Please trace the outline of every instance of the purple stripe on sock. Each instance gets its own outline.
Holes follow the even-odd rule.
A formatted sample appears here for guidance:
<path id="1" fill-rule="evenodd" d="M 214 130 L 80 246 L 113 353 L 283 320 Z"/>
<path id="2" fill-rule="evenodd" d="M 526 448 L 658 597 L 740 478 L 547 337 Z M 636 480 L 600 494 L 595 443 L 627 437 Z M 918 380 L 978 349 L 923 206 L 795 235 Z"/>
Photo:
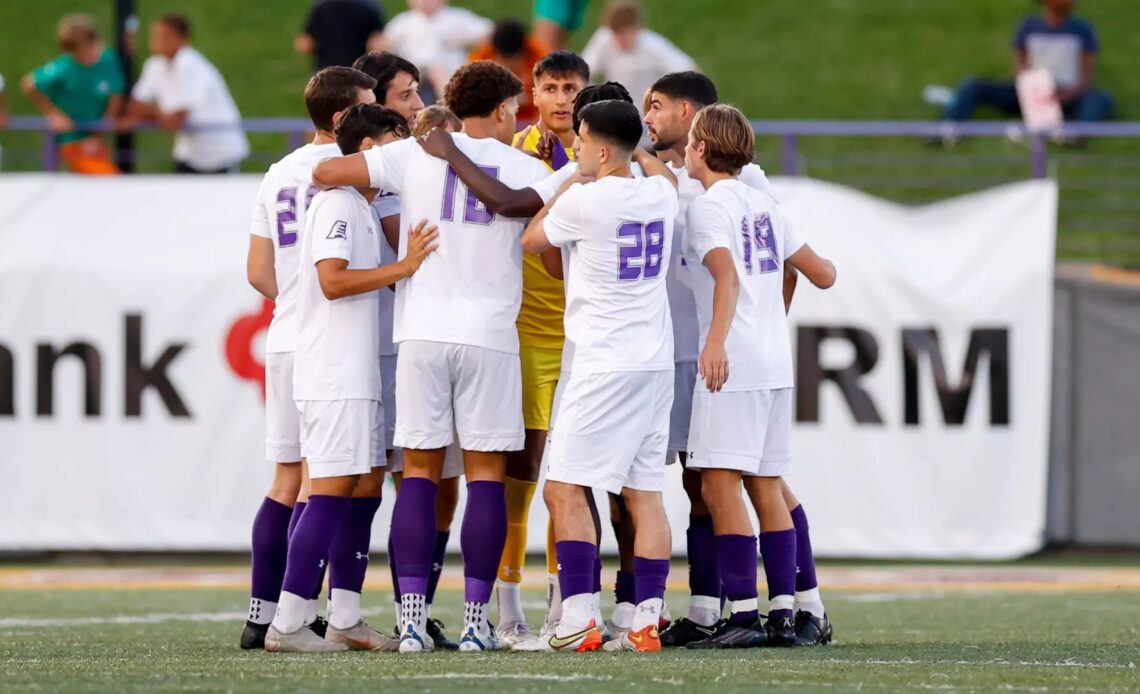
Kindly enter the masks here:
<path id="1" fill-rule="evenodd" d="M 639 603 L 654 598 L 664 599 L 670 563 L 669 559 L 650 559 L 634 556 L 635 602 Z"/>
<path id="2" fill-rule="evenodd" d="M 797 543 L 796 552 L 797 571 L 795 586 L 796 591 L 805 591 L 817 588 L 818 585 L 807 516 L 801 504 L 791 511 L 791 516 L 795 527 Z"/>
<path id="3" fill-rule="evenodd" d="M 506 539 L 507 518 L 504 482 L 475 481 L 467 483 L 467 502 L 461 529 L 461 550 L 464 563 L 465 589 L 465 598 L 467 602 L 489 603 Z"/>
<path id="4" fill-rule="evenodd" d="M 686 532 L 687 546 L 687 554 L 689 562 L 689 586 L 691 595 L 721 596 L 721 580 L 718 568 L 715 535 L 711 515 L 690 515 L 689 527 Z"/>
<path id="5" fill-rule="evenodd" d="M 615 601 L 619 603 L 633 603 L 636 597 L 634 576 L 633 572 L 618 570 L 615 585 Z"/>
<path id="6" fill-rule="evenodd" d="M 426 599 L 427 604 L 432 604 L 445 563 L 448 543 L 450 535 L 449 531 L 442 530 L 437 532 L 435 544 L 433 552 L 433 558 Z"/>
<path id="7" fill-rule="evenodd" d="M 575 595 L 587 593 L 592 593 L 594 568 L 597 555 L 597 547 L 593 542 L 573 541 L 560 541 L 555 543 L 555 548 L 559 569 L 559 582 L 561 595 L 564 600 Z"/>
<path id="8" fill-rule="evenodd" d="M 302 515 L 307 505 L 307 502 L 297 502 L 294 506 L 289 520 L 287 532 L 287 538 L 291 540 L 294 530 Z"/>
<path id="9" fill-rule="evenodd" d="M 758 557 L 757 550 L 757 540 L 756 536 L 734 535 L 720 535 L 716 536 L 718 562 L 726 600 L 734 601 L 758 598 L 757 583 Z M 744 612 L 734 613 L 730 616 L 734 622 L 751 624 L 759 617 L 757 609 Z"/>
<path id="10" fill-rule="evenodd" d="M 263 501 L 253 522 L 251 552 L 251 597 L 265 601 L 278 602 L 281 586 L 284 576 L 288 552 L 288 531 L 293 509 L 267 497 Z"/>
<path id="11" fill-rule="evenodd" d="M 338 531 L 349 511 L 351 501 L 348 497 L 310 496 L 308 506 L 296 527 L 289 545 L 288 558 L 282 589 L 299 596 L 311 596 L 316 590 L 319 594 L 320 583 L 331 540 Z"/>
<path id="12" fill-rule="evenodd" d="M 768 599 L 781 595 L 794 595 L 796 571 L 796 530 L 793 528 L 781 531 L 762 532 L 758 538 L 768 586 Z"/>
<path id="13" fill-rule="evenodd" d="M 397 576 L 396 562 L 393 539 L 394 535 L 390 528 L 388 537 L 387 554 L 388 564 L 391 576 L 391 580 L 393 591 L 393 600 L 398 603 L 401 601 L 401 593 L 399 587 L 399 582 Z"/>
<path id="14" fill-rule="evenodd" d="M 431 480 L 404 476 L 393 511 L 392 530 L 400 594 L 426 595 L 431 567 L 431 559 L 436 533 L 435 503 L 437 487 Z"/>
<path id="15" fill-rule="evenodd" d="M 362 589 L 369 562 L 369 556 L 373 519 L 381 504 L 381 497 L 351 498 L 349 511 L 337 534 L 333 537 L 329 553 L 329 589 L 341 589 L 359 593 Z"/>

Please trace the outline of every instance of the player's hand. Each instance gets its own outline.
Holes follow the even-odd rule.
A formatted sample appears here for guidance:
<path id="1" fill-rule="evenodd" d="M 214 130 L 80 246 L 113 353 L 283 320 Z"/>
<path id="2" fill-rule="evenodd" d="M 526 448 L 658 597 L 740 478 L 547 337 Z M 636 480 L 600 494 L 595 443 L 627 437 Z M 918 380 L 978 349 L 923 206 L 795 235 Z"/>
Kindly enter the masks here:
<path id="1" fill-rule="evenodd" d="M 438 235 L 438 226 L 430 225 L 426 219 L 422 219 L 419 223 L 409 229 L 407 247 L 407 254 L 403 260 L 408 270 L 409 275 L 418 270 L 425 258 L 437 249 L 438 245 L 435 241 Z"/>
<path id="2" fill-rule="evenodd" d="M 429 154 L 435 157 L 447 160 L 452 153 L 456 151 L 455 145 L 450 133 L 444 129 L 436 127 L 431 130 L 417 140 L 421 147 Z"/>
<path id="3" fill-rule="evenodd" d="M 699 374 L 704 378 L 708 392 L 719 392 L 727 381 L 729 376 L 729 367 L 727 354 L 724 345 L 708 342 L 701 354 L 699 360 Z"/>
<path id="4" fill-rule="evenodd" d="M 50 128 L 54 133 L 67 132 L 75 130 L 75 122 L 67 115 L 59 111 L 51 112 L 47 117 L 47 121 Z"/>

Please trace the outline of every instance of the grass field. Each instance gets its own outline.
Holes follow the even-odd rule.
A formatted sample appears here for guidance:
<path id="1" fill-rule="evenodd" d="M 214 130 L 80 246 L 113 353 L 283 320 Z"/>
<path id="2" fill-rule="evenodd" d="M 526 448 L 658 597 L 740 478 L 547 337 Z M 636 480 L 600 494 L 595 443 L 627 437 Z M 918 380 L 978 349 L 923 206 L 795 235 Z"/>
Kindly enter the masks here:
<path id="1" fill-rule="evenodd" d="M 1076 569 L 1028 565 L 997 567 L 896 567 L 878 564 L 850 567 L 831 565 L 821 568 L 829 609 L 837 626 L 837 641 L 829 647 L 810 650 L 762 650 L 713 653 L 542 655 L 504 653 L 403 656 L 388 654 L 285 655 L 242 652 L 235 646 L 246 599 L 238 566 L 99 571 L 79 570 L 0 569 L 0 691 L 98 692 L 103 691 L 352 691 L 389 689 L 428 691 L 699 691 L 936 690 L 961 691 L 1140 691 L 1140 634 L 1140 570 L 1130 567 Z M 461 612 L 460 575 L 448 573 L 434 613 L 455 630 Z M 387 629 L 393 620 L 384 583 L 366 589 L 365 605 L 374 626 Z M 683 567 L 675 568 L 669 599 L 675 610 L 683 606 Z M 537 618 L 542 606 L 542 592 L 528 591 L 528 606 Z"/>
<path id="2" fill-rule="evenodd" d="M 1007 75 L 1011 69 L 1010 38 L 1019 18 L 1037 6 L 1024 0 L 644 0 L 652 26 L 680 44 L 717 82 L 723 99 L 741 106 L 751 117 L 765 119 L 931 119 L 938 113 L 920 100 L 926 84 L 956 85 L 965 75 Z M 300 91 L 309 74 L 308 61 L 292 52 L 291 44 L 310 0 L 238 2 L 231 0 L 138 0 L 143 23 L 172 8 L 189 13 L 196 24 L 197 45 L 224 73 L 244 116 L 303 116 Z M 1001 139 L 968 140 L 949 152 L 926 150 L 914 139 L 803 138 L 800 145 L 799 173 L 848 184 L 899 201 L 920 203 L 1028 176 L 1026 147 Z M 1116 139 L 1089 142 L 1082 150 L 1054 149 L 1052 172 L 1062 184 L 1058 256 L 1140 264 L 1140 142 Z M 8 78 L 11 107 L 16 114 L 32 114 L 31 104 L 14 88 L 20 75 L 54 55 L 53 26 L 61 14 L 82 9 L 94 13 L 109 29 L 111 0 L 10 0 L 0 4 L 0 73 Z M 1078 11 L 1095 23 L 1103 46 L 1097 80 L 1116 94 L 1118 119 L 1140 119 L 1140 81 L 1132 78 L 1140 64 L 1140 4 L 1132 0 L 1098 0 L 1079 4 Z M 39 167 L 40 136 L 0 132 L 5 171 Z M 147 134 L 140 138 L 143 171 L 168 171 L 169 135 Z M 253 136 L 254 154 L 244 165 L 246 171 L 261 171 L 287 149 L 282 135 Z M 529 16 L 531 0 L 454 0 L 490 17 Z M 773 173 L 780 173 L 780 143 L 769 137 L 758 142 L 758 161 Z M 586 26 L 572 39 L 575 47 L 583 46 L 605 1 L 592 0 Z M 403 10 L 404 0 L 384 0 L 390 13 Z M 140 55 L 145 53 L 145 36 L 140 36 Z"/>

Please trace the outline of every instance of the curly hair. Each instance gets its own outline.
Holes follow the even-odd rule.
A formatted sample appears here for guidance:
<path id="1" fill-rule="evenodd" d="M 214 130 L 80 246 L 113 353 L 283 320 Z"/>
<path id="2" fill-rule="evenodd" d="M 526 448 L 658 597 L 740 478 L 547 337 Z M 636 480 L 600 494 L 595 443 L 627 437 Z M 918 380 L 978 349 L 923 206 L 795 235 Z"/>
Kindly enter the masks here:
<path id="1" fill-rule="evenodd" d="M 445 88 L 444 99 L 448 108 L 460 119 L 488 116 L 503 102 L 523 92 L 523 84 L 515 75 L 505 68 L 490 61 L 476 61 L 462 67 L 454 74 Z"/>

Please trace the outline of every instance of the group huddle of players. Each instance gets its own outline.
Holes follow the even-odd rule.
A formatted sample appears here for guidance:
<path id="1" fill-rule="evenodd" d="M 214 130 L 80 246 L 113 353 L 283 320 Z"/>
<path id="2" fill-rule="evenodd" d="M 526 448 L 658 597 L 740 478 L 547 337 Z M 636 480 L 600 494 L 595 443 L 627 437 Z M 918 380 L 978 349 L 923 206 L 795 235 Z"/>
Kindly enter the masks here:
<path id="1" fill-rule="evenodd" d="M 277 464 L 274 480 L 254 522 L 250 611 L 240 645 L 279 652 L 481 650 L 572 651 L 822 645 L 833 637 L 816 580 L 806 515 L 783 479 L 790 466 L 794 376 L 786 315 L 798 273 L 822 289 L 835 283 L 835 267 L 800 240 L 756 164 L 751 124 L 736 108 L 719 104 L 712 80 L 694 71 L 663 75 L 644 97 L 644 118 L 622 85 L 589 85 L 589 66 L 572 51 L 556 51 L 535 65 L 534 98 L 541 122 L 516 133 L 521 81 L 494 62 L 472 62 L 453 75 L 441 106 L 423 107 L 415 65 L 390 53 L 365 54 L 352 68 L 330 67 L 314 75 L 304 91 L 315 139 L 269 168 L 255 206 L 248 261 L 249 281 L 276 306 L 266 340 L 267 459 Z M 397 494 L 387 546 L 398 621 L 391 635 L 375 630 L 362 619 L 361 594 L 385 469 L 394 476 Z M 668 464 L 678 460 L 691 507 L 687 539 L 691 599 L 687 615 L 671 621 L 664 600 L 672 543 L 661 494 Z M 542 468 L 551 523 L 547 530 L 548 605 L 540 631 L 528 626 L 520 595 L 529 508 Z M 466 606 L 458 644 L 447 637 L 431 609 L 463 475 L 467 500 L 461 531 Z M 605 489 L 621 554 L 612 615 L 602 616 L 599 517 L 592 490 Z M 761 616 L 756 584 L 762 554 L 770 604 Z M 328 569 L 327 622 L 316 608 Z M 757 512 L 762 533 L 755 535 L 744 495 Z M 499 621 L 493 627 L 487 611 L 496 591 Z"/>

